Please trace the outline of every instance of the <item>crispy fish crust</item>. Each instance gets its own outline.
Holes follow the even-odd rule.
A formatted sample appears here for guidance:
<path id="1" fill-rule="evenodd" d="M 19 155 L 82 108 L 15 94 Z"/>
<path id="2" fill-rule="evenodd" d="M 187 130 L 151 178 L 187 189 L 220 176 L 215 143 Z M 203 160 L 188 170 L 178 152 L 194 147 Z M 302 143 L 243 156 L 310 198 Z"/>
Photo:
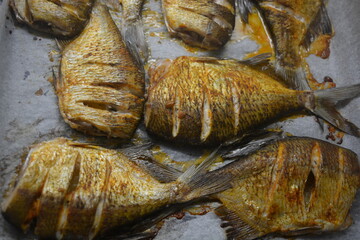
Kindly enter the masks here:
<path id="1" fill-rule="evenodd" d="M 294 137 L 276 141 L 245 157 L 236 157 L 237 160 L 215 173 L 224 176 L 228 174 L 233 176 L 232 180 L 233 188 L 217 194 L 216 197 L 220 199 L 224 206 L 219 208 L 217 212 L 231 227 L 227 229 L 229 239 L 253 239 L 271 233 L 277 233 L 282 235 L 289 236 L 320 232 L 342 230 L 350 226 L 352 222 L 349 213 L 350 208 L 360 185 L 360 169 L 358 159 L 355 153 L 347 149 L 316 139 Z"/>
<path id="2" fill-rule="evenodd" d="M 13 189 L 9 189 L 2 204 L 2 211 L 5 217 L 16 226 L 24 230 L 28 229 L 30 224 L 36 219 L 35 233 L 42 239 L 92 239 L 113 230 L 120 232 L 130 224 L 139 224 L 141 218 L 170 204 L 185 202 L 191 200 L 227 189 L 230 185 L 224 178 L 210 179 L 206 178 L 207 174 L 185 173 L 175 181 L 168 183 L 161 183 L 120 151 L 110 150 L 96 146 L 74 142 L 63 138 L 59 138 L 39 144 L 33 147 L 23 165 Z"/>
<path id="3" fill-rule="evenodd" d="M 79 37 L 77 38 L 64 48 L 62 55 L 59 79 L 57 83 L 57 93 L 59 100 L 59 105 L 61 113 L 65 120 L 71 127 L 92 135 L 117 137 L 125 139 L 130 139 L 140 120 L 143 106 L 144 84 L 144 76 L 133 58 L 128 51 L 123 41 L 120 33 L 112 19 L 107 9 L 102 5 L 96 4 L 93 9 L 89 23 Z"/>
<path id="4" fill-rule="evenodd" d="M 190 144 L 219 144 L 236 136 L 240 136 L 254 129 L 275 121 L 281 117 L 293 114 L 302 110 L 307 109 L 345 131 L 356 136 L 360 136 L 358 128 L 341 117 L 331 102 L 358 96 L 360 92 L 360 85 L 321 91 L 298 91 L 287 88 L 276 80 L 242 62 L 235 60 L 220 60 L 213 58 L 181 57 L 172 60 L 165 60 L 156 69 L 150 71 L 150 86 L 148 90 L 148 97 L 145 107 L 145 125 L 150 133 L 167 139 Z"/>
<path id="5" fill-rule="evenodd" d="M 88 19 L 91 8 L 93 4 L 94 0 L 42 0 L 10 0 L 10 4 L 16 16 L 17 20 L 24 23 L 37 30 L 53 34 L 57 36 L 67 37 L 71 37 L 81 32 Z"/>
<path id="6" fill-rule="evenodd" d="M 217 0 L 213 1 L 201 0 L 193 1 L 195 0 L 163 0 L 162 4 L 166 25 L 171 35 L 181 38 L 186 43 L 195 46 L 211 50 L 220 48 L 222 46 L 229 40 L 235 24 L 235 7 L 234 0 Z"/>

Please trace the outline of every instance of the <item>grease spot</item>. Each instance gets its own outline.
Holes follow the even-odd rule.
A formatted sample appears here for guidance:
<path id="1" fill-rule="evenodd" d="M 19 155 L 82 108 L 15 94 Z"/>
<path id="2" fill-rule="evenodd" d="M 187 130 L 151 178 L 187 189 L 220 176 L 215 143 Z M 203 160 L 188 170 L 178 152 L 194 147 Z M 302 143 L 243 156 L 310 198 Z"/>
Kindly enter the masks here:
<path id="1" fill-rule="evenodd" d="M 43 90 L 42 89 L 41 87 L 40 89 L 38 89 L 35 93 L 36 96 L 40 96 L 44 94 Z"/>
<path id="2" fill-rule="evenodd" d="M 23 80 L 25 80 L 29 77 L 30 73 L 29 71 L 25 71 Z"/>

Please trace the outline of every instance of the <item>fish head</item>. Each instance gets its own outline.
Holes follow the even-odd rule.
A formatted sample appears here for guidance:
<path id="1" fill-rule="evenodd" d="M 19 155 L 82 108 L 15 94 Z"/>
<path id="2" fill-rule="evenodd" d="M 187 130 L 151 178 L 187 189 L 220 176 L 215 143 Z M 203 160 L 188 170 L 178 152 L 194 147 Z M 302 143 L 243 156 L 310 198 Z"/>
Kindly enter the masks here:
<path id="1" fill-rule="evenodd" d="M 235 12 L 234 1 L 223 0 L 213 1 L 208 1 L 202 0 L 189 2 L 185 1 L 173 1 L 165 0 L 162 5 L 165 18 L 165 23 L 168 30 L 172 36 L 181 38 L 187 44 L 209 50 L 214 50 L 220 48 L 229 40 L 235 24 Z"/>
<path id="2" fill-rule="evenodd" d="M 22 22 L 39 31 L 52 34 L 61 37 L 71 37 L 76 35 L 82 30 L 86 23 L 94 0 L 68 1 L 56 1 L 38 0 L 11 0 L 10 5 L 18 21 Z"/>
<path id="3" fill-rule="evenodd" d="M 296 185 L 294 181 L 291 181 L 292 187 L 288 185 L 284 200 L 285 204 L 289 206 L 296 200 L 298 216 L 293 218 L 292 223 L 293 224 L 291 232 L 297 235 L 307 233 L 311 233 L 343 230 L 350 226 L 352 221 L 349 212 L 351 206 L 359 186 L 359 182 L 360 171 L 359 162 L 356 154 L 350 150 L 319 141 L 316 141 L 311 144 L 308 166 L 297 170 L 289 170 L 290 175 L 294 174 L 298 175 L 301 182 L 295 189 L 292 185 Z M 293 198 L 290 196 L 299 196 Z"/>

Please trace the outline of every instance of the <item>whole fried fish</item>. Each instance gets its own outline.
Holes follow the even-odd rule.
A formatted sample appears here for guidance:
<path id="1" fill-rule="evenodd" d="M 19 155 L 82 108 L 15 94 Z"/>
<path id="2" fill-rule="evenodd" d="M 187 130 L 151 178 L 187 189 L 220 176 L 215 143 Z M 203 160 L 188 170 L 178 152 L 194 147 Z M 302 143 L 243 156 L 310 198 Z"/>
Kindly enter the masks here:
<path id="1" fill-rule="evenodd" d="M 212 1 L 204 0 L 163 0 L 162 3 L 163 13 L 164 11 L 165 22 L 169 32 L 174 36 L 181 38 L 187 44 L 211 50 L 220 48 L 222 46 L 229 40 L 235 24 L 235 5 L 234 0 L 216 0 Z"/>
<path id="2" fill-rule="evenodd" d="M 290 236 L 342 230 L 350 226 L 352 222 L 349 211 L 357 191 L 360 186 L 360 168 L 358 159 L 355 153 L 347 149 L 319 140 L 308 138 L 293 137 L 274 141 L 259 149 L 243 156 L 241 150 L 226 154 L 225 159 L 237 160 L 212 173 L 221 176 L 231 175 L 233 188 L 215 195 L 224 205 L 215 211 L 220 215 L 224 222 L 229 239 L 245 240 L 254 239 L 270 233 L 279 234 L 285 236 Z"/>
<path id="3" fill-rule="evenodd" d="M 62 37 L 71 37 L 81 32 L 88 19 L 91 8 L 93 4 L 94 0 L 18 0 L 10 0 L 10 4 L 16 16 L 17 20 L 24 23 L 37 30 L 53 34 Z"/>
<path id="4" fill-rule="evenodd" d="M 170 204 L 185 202 L 224 190 L 230 187 L 228 179 L 219 176 L 215 179 L 207 178 L 207 173 L 201 173 L 202 167 L 189 169 L 175 181 L 167 183 L 161 183 L 145 171 L 121 152 L 81 143 L 77 143 L 63 138 L 53 140 L 39 144 L 32 148 L 18 175 L 15 185 L 8 192 L 2 204 L 2 211 L 7 220 L 23 230 L 28 229 L 31 223 L 36 219 L 35 233 L 42 239 L 92 239 L 115 230 L 119 232 L 128 225 L 137 223 L 145 216 Z M 207 158 L 210 163 L 213 159 Z"/>
<path id="5" fill-rule="evenodd" d="M 148 45 L 145 39 L 142 17 L 141 16 L 141 12 L 144 0 L 118 0 L 121 2 L 123 9 L 123 35 L 126 43 L 128 47 L 139 63 L 147 62 L 148 57 Z"/>
<path id="6" fill-rule="evenodd" d="M 304 59 L 300 52 L 310 48 L 311 43 L 320 35 L 326 35 L 333 36 L 333 31 L 332 26 L 323 0 L 237 0 L 242 19 L 246 24 L 248 21 L 248 14 L 257 9 L 270 39 L 275 53 L 275 69 L 289 83 L 291 87 L 298 89 L 305 90 L 309 89 L 309 85 L 304 68 Z"/>
<path id="7" fill-rule="evenodd" d="M 82 34 L 63 49 L 60 70 L 60 74 L 57 84 L 56 90 L 59 100 L 59 105 L 61 113 L 67 123 L 73 128 L 93 135 L 117 137 L 125 139 L 130 139 L 138 124 L 141 117 L 143 106 L 144 84 L 144 75 L 127 49 L 123 41 L 120 33 L 117 27 L 113 21 L 106 7 L 100 4 L 96 4 L 93 8 L 89 22 Z"/>
<path id="8" fill-rule="evenodd" d="M 148 97 L 145 107 L 145 124 L 148 131 L 153 134 L 167 139 L 190 144 L 217 144 L 233 138 L 275 121 L 282 117 L 297 113 L 305 109 L 322 118 L 343 131 L 359 137 L 360 133 L 359 129 L 340 115 L 334 107 L 336 102 L 354 98 L 360 94 L 360 84 L 354 86 L 315 91 L 300 91 L 289 89 L 273 78 L 251 67 L 251 64 L 258 62 L 267 55 L 263 55 L 246 61 L 228 60 L 219 60 L 214 58 L 196 57 L 180 57 L 173 60 L 163 60 L 158 67 L 149 71 L 150 79 L 150 85 L 148 91 Z"/>

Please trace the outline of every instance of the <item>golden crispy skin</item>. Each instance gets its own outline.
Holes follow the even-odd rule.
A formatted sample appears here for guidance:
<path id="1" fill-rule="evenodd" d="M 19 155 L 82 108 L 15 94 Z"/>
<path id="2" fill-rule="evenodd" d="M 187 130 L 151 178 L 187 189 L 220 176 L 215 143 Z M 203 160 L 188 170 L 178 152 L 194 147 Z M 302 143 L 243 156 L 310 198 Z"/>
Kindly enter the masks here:
<path id="1" fill-rule="evenodd" d="M 303 93 L 288 89 L 272 78 L 246 65 L 234 60 L 219 60 L 208 58 L 180 57 L 172 61 L 169 60 L 156 69 L 150 72 L 150 84 L 147 102 L 145 106 L 145 123 L 148 131 L 158 136 L 177 141 L 193 144 L 217 144 L 247 132 L 257 127 L 273 121 L 286 114 L 290 114 L 301 109 L 301 103 L 298 98 Z"/>
<path id="2" fill-rule="evenodd" d="M 15 13 L 18 20 L 25 23 L 31 27 L 37 30 L 50 33 L 59 36 L 70 37 L 80 33 L 88 19 L 91 8 L 93 4 L 94 0 L 10 0 L 10 5 Z"/>
<path id="3" fill-rule="evenodd" d="M 79 37 L 66 46 L 62 53 L 60 72 L 60 78 L 57 85 L 57 94 L 59 98 L 59 105 L 61 113 L 65 120 L 71 127 L 89 134 L 103 136 L 119 137 L 125 139 L 130 139 L 140 120 L 143 106 L 144 84 L 144 77 L 141 71 L 128 51 L 116 26 L 106 8 L 100 4 L 96 4 L 93 9 L 89 23 Z"/>
<path id="4" fill-rule="evenodd" d="M 28 157 L 15 187 L 8 195 L 1 206 L 7 219 L 17 226 L 27 230 L 33 218 L 37 218 L 35 232 L 40 238 L 60 238 L 71 239 L 81 237 L 91 239 L 116 227 L 120 227 L 133 221 L 169 203 L 174 200 L 176 183 L 161 184 L 125 156 L 117 151 L 74 142 L 61 138 L 37 145 L 33 148 Z"/>
<path id="5" fill-rule="evenodd" d="M 141 145 L 126 149 L 126 151 L 106 149 L 98 146 L 75 142 L 62 138 L 59 138 L 36 145 L 32 148 L 17 177 L 9 186 L 1 206 L 3 215 L 13 224 L 24 231 L 28 229 L 31 224 L 35 225 L 35 233 L 42 239 L 91 239 L 113 233 L 122 233 L 125 237 L 131 226 L 140 231 L 144 231 L 144 227 L 148 227 L 151 222 L 155 223 L 180 208 L 175 203 L 183 203 L 225 190 L 232 186 L 229 183 L 230 179 L 206 173 L 205 168 L 217 158 L 211 157 L 207 158 L 204 164 L 196 168 L 191 168 L 182 175 L 173 175 L 172 181 L 165 181 L 161 178 L 154 177 L 154 171 L 160 175 L 162 170 L 165 176 L 169 176 L 169 167 L 164 173 L 164 168 L 154 165 L 152 170 L 140 167 L 144 156 L 141 151 L 148 149 Z M 148 221 L 142 223 L 144 217 Z"/>
<path id="6" fill-rule="evenodd" d="M 342 230 L 348 227 L 352 223 L 349 214 L 349 210 L 360 185 L 360 171 L 359 164 L 356 154 L 351 151 L 330 143 L 314 139 L 293 137 L 289 139 L 277 141 L 246 157 L 229 165 L 225 168 L 216 173 L 220 175 L 230 174 L 235 177 L 233 181 L 233 188 L 216 195 L 224 205 L 230 215 L 222 216 L 226 219 L 232 218 L 234 224 L 245 223 L 242 229 L 236 229 L 234 239 L 252 239 L 270 233 L 279 233 L 283 235 L 293 235 L 316 232 Z M 244 229 L 248 230 L 248 236 L 241 238 L 240 235 L 246 236 Z"/>
<path id="7" fill-rule="evenodd" d="M 235 24 L 235 9 L 234 0 L 216 0 L 212 1 L 202 0 L 163 0 L 162 3 L 166 25 L 170 33 L 174 36 L 180 37 L 185 43 L 195 46 L 207 49 L 217 49 L 224 45 L 229 40 Z"/>

